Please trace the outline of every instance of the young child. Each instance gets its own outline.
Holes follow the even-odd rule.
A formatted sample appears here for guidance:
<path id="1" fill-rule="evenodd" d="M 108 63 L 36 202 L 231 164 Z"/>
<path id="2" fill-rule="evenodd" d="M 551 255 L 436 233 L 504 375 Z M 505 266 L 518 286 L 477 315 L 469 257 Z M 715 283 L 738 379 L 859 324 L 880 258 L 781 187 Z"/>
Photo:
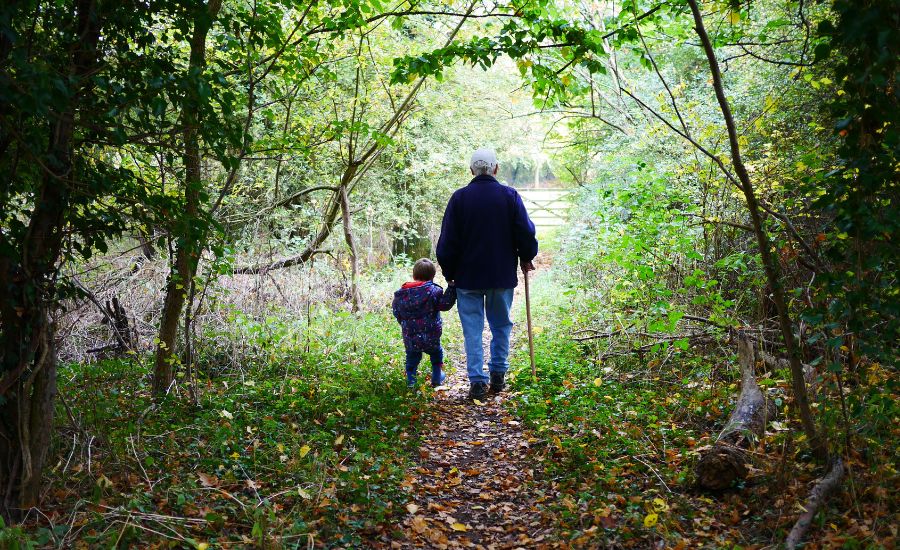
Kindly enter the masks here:
<path id="1" fill-rule="evenodd" d="M 436 272 L 435 266 L 429 259 L 423 258 L 415 263 L 412 274 L 414 281 L 408 282 L 395 292 L 392 306 L 393 314 L 402 327 L 403 340 L 406 351 L 406 377 L 408 387 L 415 387 L 417 380 L 417 369 L 424 352 L 429 355 L 432 367 L 431 383 L 434 388 L 444 383 L 446 376 L 442 371 L 443 361 L 443 351 L 441 345 L 442 323 L 440 311 L 450 311 L 456 300 L 456 290 L 451 282 L 446 292 L 438 285 L 433 282 Z"/>

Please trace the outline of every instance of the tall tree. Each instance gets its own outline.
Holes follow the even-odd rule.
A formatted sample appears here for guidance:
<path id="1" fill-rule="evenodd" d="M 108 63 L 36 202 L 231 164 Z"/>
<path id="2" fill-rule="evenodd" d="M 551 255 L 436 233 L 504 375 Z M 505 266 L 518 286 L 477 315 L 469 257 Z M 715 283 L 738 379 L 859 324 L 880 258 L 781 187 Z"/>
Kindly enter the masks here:
<path id="1" fill-rule="evenodd" d="M 11 2 L 0 8 L 0 151 L 0 375 L 0 513 L 10 518 L 37 502 L 52 430 L 56 377 L 55 325 L 52 319 L 61 298 L 76 290 L 59 276 L 60 267 L 65 260 L 83 259 L 107 248 L 107 240 L 121 234 L 134 217 L 163 204 L 174 206 L 164 198 L 152 195 L 142 179 L 107 152 L 151 135 L 162 140 L 171 127 L 152 118 L 157 95 L 165 94 L 163 74 L 170 72 L 167 51 L 154 49 L 158 38 L 150 21 L 174 7 L 164 1 L 130 5 L 84 0 L 59 2 Z"/>
<path id="2" fill-rule="evenodd" d="M 77 23 L 69 28 L 68 62 L 61 77 L 71 87 L 67 98 L 60 102 L 50 120 L 43 168 L 26 232 L 18 250 L 0 258 L 0 286 L 5 291 L 0 312 L 2 316 L 2 378 L 0 384 L 0 486 L 3 499 L 0 512 L 8 518 L 37 503 L 41 484 L 41 476 L 49 447 L 56 387 L 56 358 L 54 346 L 54 328 L 50 320 L 56 274 L 62 250 L 66 220 L 79 169 L 73 158 L 73 142 L 80 99 L 91 92 L 90 77 L 99 64 L 98 47 L 104 16 L 94 0 L 80 0 L 71 6 L 71 17 Z"/>
<path id="3" fill-rule="evenodd" d="M 702 14 L 696 0 L 687 0 L 693 16 L 695 28 L 706 56 L 716 97 L 721 111 L 728 138 L 731 155 L 731 161 L 743 192 L 762 261 L 777 311 L 781 333 L 789 360 L 794 400 L 803 428 L 813 450 L 824 460 L 828 453 L 826 442 L 820 435 L 814 421 L 810 407 L 804 372 L 794 326 L 785 298 L 784 282 L 777 258 L 773 255 L 771 243 L 763 225 L 760 209 L 752 181 L 742 158 L 737 128 L 724 89 L 721 72 L 710 38 L 706 30 Z"/>
<path id="4" fill-rule="evenodd" d="M 203 190 L 203 181 L 201 171 L 200 121 L 201 113 L 201 88 L 204 84 L 203 74 L 206 67 L 207 36 L 222 7 L 222 0 L 211 0 L 195 12 L 190 45 L 187 91 L 181 114 L 183 125 L 183 162 L 185 174 L 184 188 L 185 216 L 179 225 L 181 230 L 176 239 L 176 248 L 165 290 L 165 297 L 160 323 L 153 381 L 153 390 L 156 395 L 166 394 L 174 378 L 175 347 L 178 329 L 187 295 L 196 273 L 199 260 L 205 241 L 206 221 L 201 211 L 201 194 Z"/>
<path id="5" fill-rule="evenodd" d="M 835 81 L 840 83 L 841 93 L 833 96 L 826 106 L 840 145 L 835 169 L 810 182 L 809 193 L 817 198 L 813 205 L 834 219 L 825 245 L 827 257 L 837 266 L 817 282 L 820 306 L 808 314 L 808 320 L 829 329 L 839 326 L 847 326 L 846 337 L 830 337 L 830 345 L 840 354 L 841 345 L 849 347 L 854 352 L 879 357 L 885 363 L 896 362 L 900 351 L 896 344 L 900 336 L 900 295 L 896 290 L 900 268 L 900 248 L 897 244 L 900 220 L 896 214 L 899 179 L 897 170 L 900 154 L 900 11 L 895 0 L 836 0 L 831 5 L 832 18 L 819 24 L 818 33 L 825 40 L 815 49 L 819 60 L 829 59 Z M 840 370 L 840 365 L 832 364 L 831 369 Z"/>

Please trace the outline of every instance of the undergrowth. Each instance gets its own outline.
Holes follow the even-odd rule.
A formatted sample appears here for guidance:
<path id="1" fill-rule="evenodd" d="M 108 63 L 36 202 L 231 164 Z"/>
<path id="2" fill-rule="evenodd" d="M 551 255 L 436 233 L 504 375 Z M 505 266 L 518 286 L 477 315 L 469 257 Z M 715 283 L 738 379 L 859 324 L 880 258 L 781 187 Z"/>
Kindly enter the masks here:
<path id="1" fill-rule="evenodd" d="M 359 547 L 376 538 L 400 541 L 409 493 L 404 490 L 405 475 L 414 466 L 422 429 L 430 425 L 428 391 L 410 393 L 403 382 L 400 332 L 384 305 L 379 312 L 356 315 L 318 307 L 309 321 L 275 310 L 264 316 L 231 309 L 225 328 L 203 333 L 193 373 L 183 368 L 169 396 L 155 403 L 149 394 L 152 356 L 135 356 L 62 366 L 56 428 L 46 501 L 54 506 L 33 511 L 20 527 L 0 529 L 0 548 L 75 547 L 255 547 L 260 548 Z M 561 270 L 542 267 L 531 285 L 538 378 L 532 378 L 522 323 L 513 349 L 509 405 L 525 426 L 539 476 L 537 490 L 553 492 L 541 505 L 565 545 L 581 547 L 759 548 L 779 545 L 820 471 L 807 452 L 789 411 L 788 372 L 760 372 L 759 383 L 774 399 L 782 414 L 756 449 L 749 479 L 722 493 L 704 493 L 695 487 L 693 470 L 700 450 L 712 443 L 732 409 L 739 384 L 738 368 L 726 341 L 683 349 L 675 346 L 603 359 L 603 341 L 578 342 L 572 337 L 599 306 L 571 288 Z M 843 490 L 818 517 L 810 539 L 822 547 L 888 548 L 896 530 L 898 477 L 895 457 L 897 389 L 887 369 L 872 363 L 849 381 L 856 386 L 846 400 L 846 414 L 854 417 L 867 408 L 879 408 L 881 421 L 862 424 L 851 433 L 841 432 L 842 410 L 831 379 L 823 378 L 818 387 L 830 397 L 818 401 L 834 441 L 841 442 L 850 474 Z M 392 273 L 373 283 L 385 301 L 404 274 Z M 461 338 L 453 313 L 447 315 L 446 348 Z M 524 300 L 518 298 L 516 318 L 524 321 Z"/>
<path id="2" fill-rule="evenodd" d="M 537 380 L 531 374 L 523 331 L 513 358 L 511 407 L 532 433 L 534 457 L 544 467 L 545 475 L 562 497 L 550 502 L 546 511 L 558 524 L 564 541 L 577 547 L 653 547 L 682 548 L 696 546 L 715 548 L 775 547 L 784 539 L 817 476 L 822 474 L 806 450 L 790 410 L 788 372 L 761 372 L 758 381 L 779 407 L 779 417 L 756 450 L 750 478 L 722 493 L 706 493 L 696 487 L 693 472 L 700 450 L 714 441 L 733 408 L 740 382 L 737 360 L 727 345 L 660 350 L 656 353 L 623 355 L 598 361 L 605 347 L 594 342 L 577 342 L 572 337 L 583 313 L 577 294 L 567 290 L 558 273 L 540 274 L 533 303 Z M 893 454 L 896 427 L 867 425 L 850 438 L 865 442 L 864 449 L 851 449 L 844 457 L 854 472 L 843 493 L 818 518 L 813 539 L 825 547 L 856 548 L 888 548 L 879 540 L 891 541 L 896 534 L 889 520 L 898 513 L 889 496 L 897 487 L 896 458 Z M 869 373 L 874 395 L 896 395 L 885 370 L 876 367 Z M 869 401 L 868 405 L 897 410 L 880 398 Z M 841 409 L 830 404 L 828 418 L 834 423 Z M 848 404 L 851 411 L 866 406 L 855 399 Z M 821 391 L 834 391 L 825 379 Z M 822 402 L 834 404 L 839 400 L 832 396 Z"/>
<path id="3" fill-rule="evenodd" d="M 58 412 L 61 434 L 52 453 L 60 458 L 50 478 L 51 502 L 61 503 L 33 519 L 33 543 L 78 547 L 175 547 L 237 544 L 264 547 L 350 546 L 358 544 L 363 536 L 384 528 L 407 500 L 399 487 L 412 450 L 416 448 L 424 398 L 407 390 L 401 372 L 402 349 L 394 322 L 385 314 L 354 315 L 321 311 L 310 325 L 273 318 L 255 320 L 236 313 L 231 334 L 206 336 L 226 338 L 241 345 L 239 368 L 222 369 L 223 356 L 199 356 L 195 383 L 183 374 L 169 397 L 155 404 L 148 393 L 151 357 L 106 360 L 91 364 L 69 364 L 60 370 L 60 395 L 67 396 Z M 194 405 L 186 394 L 192 385 L 199 397 Z"/>

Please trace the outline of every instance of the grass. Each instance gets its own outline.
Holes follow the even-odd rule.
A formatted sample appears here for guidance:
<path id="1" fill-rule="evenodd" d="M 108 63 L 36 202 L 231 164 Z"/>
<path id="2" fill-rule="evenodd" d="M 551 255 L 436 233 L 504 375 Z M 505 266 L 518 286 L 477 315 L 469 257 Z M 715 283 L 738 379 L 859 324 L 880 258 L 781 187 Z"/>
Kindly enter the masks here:
<path id="1" fill-rule="evenodd" d="M 325 547 L 358 545 L 363 537 L 377 535 L 407 500 L 401 484 L 416 445 L 425 397 L 408 391 L 402 376 L 402 348 L 393 319 L 382 313 L 356 316 L 321 311 L 309 333 L 303 325 L 272 318 L 256 321 L 237 316 L 230 340 L 243 343 L 239 368 L 222 369 L 222 357 L 200 357 L 197 406 L 185 395 L 186 380 L 181 378 L 174 394 L 155 404 L 148 394 L 150 357 L 67 365 L 60 369 L 60 396 L 65 400 L 58 413 L 61 434 L 52 453 L 60 460 L 51 473 L 49 502 L 58 504 L 34 524 L 33 541 L 95 548 L 139 543 L 150 547 L 251 545 L 305 548 L 311 540 Z M 78 414 L 69 418 L 65 407 Z"/>

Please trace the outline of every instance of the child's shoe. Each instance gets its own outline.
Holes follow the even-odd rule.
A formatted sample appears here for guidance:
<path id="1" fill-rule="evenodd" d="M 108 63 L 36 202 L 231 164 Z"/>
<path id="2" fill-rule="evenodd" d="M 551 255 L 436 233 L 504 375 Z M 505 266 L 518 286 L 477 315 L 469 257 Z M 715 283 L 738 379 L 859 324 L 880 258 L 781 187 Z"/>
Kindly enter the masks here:
<path id="1" fill-rule="evenodd" d="M 407 386 L 408 388 L 412 388 L 416 387 L 417 383 L 417 378 L 416 374 L 411 373 L 407 372 L 406 375 L 407 382 Z"/>
<path id="2" fill-rule="evenodd" d="M 437 372 L 432 372 L 432 378 L 431 383 L 433 388 L 443 385 L 447 378 L 446 374 L 440 369 L 438 369 Z"/>

